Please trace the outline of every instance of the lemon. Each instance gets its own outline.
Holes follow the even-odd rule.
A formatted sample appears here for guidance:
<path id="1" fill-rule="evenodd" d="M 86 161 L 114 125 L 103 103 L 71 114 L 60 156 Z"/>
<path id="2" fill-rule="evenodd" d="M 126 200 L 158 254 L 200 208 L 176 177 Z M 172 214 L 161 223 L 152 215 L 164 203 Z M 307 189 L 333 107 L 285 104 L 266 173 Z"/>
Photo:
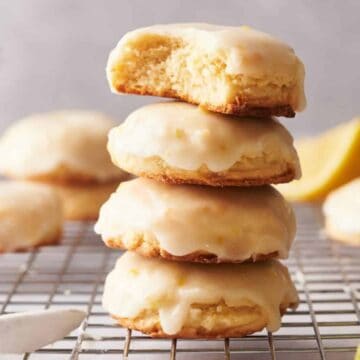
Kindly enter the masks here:
<path id="1" fill-rule="evenodd" d="M 295 201 L 314 201 L 323 199 L 329 192 L 355 178 L 360 176 L 360 118 L 356 118 L 351 121 L 335 127 L 316 137 L 301 139 L 295 143 L 299 156 L 302 172 L 302 178 L 287 184 L 276 186 L 288 200 Z"/>
<path id="2" fill-rule="evenodd" d="M 360 360 L 360 344 L 357 348 L 357 351 L 355 355 L 355 359 L 353 360 Z"/>

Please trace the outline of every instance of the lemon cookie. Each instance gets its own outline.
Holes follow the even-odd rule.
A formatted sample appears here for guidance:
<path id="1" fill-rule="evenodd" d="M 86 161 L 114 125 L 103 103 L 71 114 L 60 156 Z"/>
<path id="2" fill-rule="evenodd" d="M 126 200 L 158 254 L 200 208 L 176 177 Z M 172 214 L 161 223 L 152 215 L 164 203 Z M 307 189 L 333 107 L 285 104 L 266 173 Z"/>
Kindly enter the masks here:
<path id="1" fill-rule="evenodd" d="M 0 172 L 5 175 L 19 179 L 36 180 L 59 183 L 100 182 L 105 182 L 117 180 L 123 178 L 123 172 L 112 164 L 106 150 L 107 134 L 110 128 L 114 126 L 114 122 L 103 114 L 87 111 L 74 110 L 70 111 L 62 111 L 32 115 L 15 123 L 3 135 L 0 140 Z"/>
<path id="2" fill-rule="evenodd" d="M 61 234 L 63 219 L 61 202 L 56 192 L 48 186 L 44 185 L 21 182 L 0 181 L 0 252 L 6 252 L 31 249 L 36 246 L 55 243 L 59 240 Z"/>
<path id="3" fill-rule="evenodd" d="M 151 104 L 141 108 L 129 115 L 124 123 L 110 131 L 108 147 L 113 162 L 125 170 L 136 175 L 175 184 L 188 183 L 218 186 L 231 185 L 258 185 L 291 181 L 300 176 L 300 168 L 296 151 L 293 146 L 293 139 L 287 130 L 277 121 L 271 118 L 254 120 L 209 112 L 191 104 L 176 102 Z"/>
<path id="4" fill-rule="evenodd" d="M 217 266 L 174 262 L 165 260 L 144 258 L 135 253 L 127 252 L 118 260 L 114 270 L 107 277 L 104 290 L 103 301 L 104 308 L 123 326 L 138 330 L 155 337 L 208 338 L 239 337 L 261 330 L 265 327 L 270 331 L 275 331 L 280 327 L 281 317 L 288 307 L 295 308 L 298 302 L 297 293 L 285 266 L 274 260 L 251 264 L 221 264 Z"/>
<path id="5" fill-rule="evenodd" d="M 111 247 L 133 250 L 150 257 L 160 257 L 176 260 L 212 263 L 221 262 L 232 262 L 255 261 L 271 257 L 286 258 L 295 235 L 295 219 L 292 209 L 275 189 L 269 186 L 244 188 L 236 187 L 217 188 L 202 186 L 180 185 L 176 186 L 165 184 L 142 178 L 121 183 L 118 189 L 101 208 L 99 219 L 94 230 L 102 236 L 105 243 Z"/>
<path id="6" fill-rule="evenodd" d="M 241 115 L 262 116 L 271 115 L 293 117 L 296 111 L 302 111 L 305 106 L 304 83 L 304 67 L 292 48 L 274 37 L 246 26 L 230 27 L 202 24 L 183 23 L 185 24 L 158 25 L 131 31 L 124 36 L 110 54 L 107 65 L 107 76 L 111 89 L 115 92 L 168 97 L 180 99 L 190 103 L 199 104 L 212 111 Z"/>
<path id="7" fill-rule="evenodd" d="M 360 245 L 360 178 L 358 178 L 335 190 L 328 195 L 323 205 L 323 210 L 325 218 L 325 229 L 330 237 L 350 244 Z"/>
<path id="8" fill-rule="evenodd" d="M 52 185 L 57 192 L 61 199 L 63 204 L 65 218 L 69 220 L 95 220 L 98 218 L 100 207 L 116 189 L 119 184 L 118 182 L 109 182 L 105 183 L 75 184 L 72 185 L 68 184 L 64 185 L 60 184 Z"/>

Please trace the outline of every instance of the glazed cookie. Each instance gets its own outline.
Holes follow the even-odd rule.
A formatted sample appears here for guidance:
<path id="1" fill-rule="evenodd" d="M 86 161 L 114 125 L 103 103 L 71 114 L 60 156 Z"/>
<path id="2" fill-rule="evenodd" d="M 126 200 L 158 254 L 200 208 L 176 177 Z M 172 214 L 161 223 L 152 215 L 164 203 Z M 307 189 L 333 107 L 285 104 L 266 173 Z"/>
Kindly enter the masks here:
<path id="1" fill-rule="evenodd" d="M 202 24 L 185 24 L 159 25 L 138 29 L 126 34 L 110 54 L 107 66 L 107 76 L 111 89 L 115 92 L 168 97 L 180 99 L 187 102 L 201 105 L 211 111 L 248 116 L 281 116 L 294 117 L 296 112 L 305 109 L 304 80 L 304 67 L 292 48 L 269 35 L 246 26 L 230 27 Z"/>
<path id="2" fill-rule="evenodd" d="M 358 178 L 330 193 L 326 199 L 323 206 L 323 210 L 325 218 L 325 230 L 330 237 L 343 242 L 355 245 L 360 245 L 360 178 Z"/>
<path id="3" fill-rule="evenodd" d="M 18 182 L 0 181 L 0 252 L 6 252 L 31 249 L 36 246 L 56 243 L 59 239 L 61 234 L 63 221 L 61 201 L 55 191 L 46 185 L 34 184 L 22 182 Z"/>
<path id="4" fill-rule="evenodd" d="M 165 184 L 142 178 L 121 183 L 118 189 L 101 208 L 99 219 L 94 230 L 102 236 L 105 243 L 111 247 L 132 250 L 149 257 L 161 257 L 174 260 L 210 263 L 256 261 L 272 257 L 287 258 L 288 252 L 295 235 L 295 219 L 292 209 L 275 189 L 269 186 L 244 188 L 236 187 L 217 188 L 202 186 L 180 185 L 176 186 Z"/>
<path id="5" fill-rule="evenodd" d="M 282 314 L 289 308 L 295 308 L 298 303 L 297 293 L 286 268 L 281 264 L 274 260 L 253 264 L 221 264 L 216 266 L 210 265 L 173 262 L 157 259 L 147 259 L 128 251 L 118 261 L 114 269 L 107 277 L 104 290 L 103 307 L 123 326 L 141 331 L 154 337 L 209 338 L 240 337 L 253 333 L 266 327 L 270 331 L 276 331 L 280 326 Z"/>
<path id="6" fill-rule="evenodd" d="M 98 217 L 101 205 L 108 199 L 112 192 L 114 192 L 119 184 L 119 182 L 109 182 L 111 183 L 97 184 L 99 183 L 91 184 L 64 184 L 66 185 L 61 184 L 53 185 L 54 188 L 58 193 L 62 201 L 64 209 L 64 215 L 67 220 L 96 220 Z"/>
<path id="7" fill-rule="evenodd" d="M 154 104 L 143 107 L 131 114 L 124 123 L 109 132 L 108 150 L 114 163 L 125 170 L 136 175 L 175 184 L 190 183 L 216 186 L 233 185 L 240 186 L 287 182 L 300 177 L 300 166 L 291 135 L 278 121 L 270 118 L 254 120 L 209 112 L 199 107 L 189 104 L 176 102 Z"/>
<path id="8" fill-rule="evenodd" d="M 0 140 L 0 173 L 17 179 L 38 180 L 48 182 L 64 183 L 95 182 L 107 182 L 121 179 L 124 174 L 112 164 L 106 151 L 107 133 L 115 123 L 104 115 L 96 112 L 73 110 L 39 114 L 30 116 L 16 123 L 7 130 Z"/>

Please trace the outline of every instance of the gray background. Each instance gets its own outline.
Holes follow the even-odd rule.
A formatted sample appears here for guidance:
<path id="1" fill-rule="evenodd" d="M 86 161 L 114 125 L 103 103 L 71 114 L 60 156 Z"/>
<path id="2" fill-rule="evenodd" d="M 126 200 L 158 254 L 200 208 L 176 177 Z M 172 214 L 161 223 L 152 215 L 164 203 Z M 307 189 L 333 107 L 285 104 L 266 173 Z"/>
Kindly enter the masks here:
<path id="1" fill-rule="evenodd" d="M 27 114 L 61 108 L 90 108 L 104 111 L 115 116 L 120 122 L 135 108 L 154 99 L 135 96 L 117 96 L 110 93 L 105 79 L 104 68 L 109 51 L 126 31 L 142 26 L 158 23 L 181 22 L 205 22 L 234 25 L 246 24 L 270 33 L 284 40 L 294 47 L 306 66 L 306 91 L 308 99 L 308 108 L 294 119 L 283 121 L 296 136 L 306 133 L 314 133 L 338 123 L 349 119 L 360 112 L 359 96 L 360 84 L 359 60 L 360 56 L 360 1 L 332 1 L 246 0 L 199 1 L 193 0 L 135 0 L 131 1 L 111 0 L 0 0 L 0 132 L 12 121 Z"/>

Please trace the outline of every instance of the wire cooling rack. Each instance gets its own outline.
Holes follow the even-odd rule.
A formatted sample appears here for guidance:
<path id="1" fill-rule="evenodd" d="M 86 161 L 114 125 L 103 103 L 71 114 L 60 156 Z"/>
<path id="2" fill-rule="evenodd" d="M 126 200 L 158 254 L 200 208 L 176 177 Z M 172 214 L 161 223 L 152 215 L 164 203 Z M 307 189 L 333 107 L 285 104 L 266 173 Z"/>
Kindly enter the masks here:
<path id="1" fill-rule="evenodd" d="M 105 276 L 111 270 L 119 253 L 106 248 L 93 231 L 93 223 L 67 223 L 60 246 L 39 248 L 30 253 L 6 254 L 0 256 L 0 314 L 37 309 L 70 307 L 85 309 L 89 315 L 80 328 L 62 340 L 31 354 L 13 355 L 0 355 L 0 359 L 8 360 L 19 359 L 43 360 L 82 359 L 108 360 L 125 358 L 134 359 L 231 359 L 302 359 L 353 359 L 356 347 L 360 342 L 360 248 L 345 246 L 327 239 L 321 229 L 321 215 L 318 208 L 309 206 L 295 207 L 298 223 L 298 234 L 290 259 L 286 262 L 302 299 L 299 308 L 294 312 L 290 311 L 284 316 L 281 329 L 273 335 L 265 331 L 240 339 L 210 340 L 172 340 L 152 339 L 136 332 L 117 327 L 101 306 L 101 298 Z"/>

